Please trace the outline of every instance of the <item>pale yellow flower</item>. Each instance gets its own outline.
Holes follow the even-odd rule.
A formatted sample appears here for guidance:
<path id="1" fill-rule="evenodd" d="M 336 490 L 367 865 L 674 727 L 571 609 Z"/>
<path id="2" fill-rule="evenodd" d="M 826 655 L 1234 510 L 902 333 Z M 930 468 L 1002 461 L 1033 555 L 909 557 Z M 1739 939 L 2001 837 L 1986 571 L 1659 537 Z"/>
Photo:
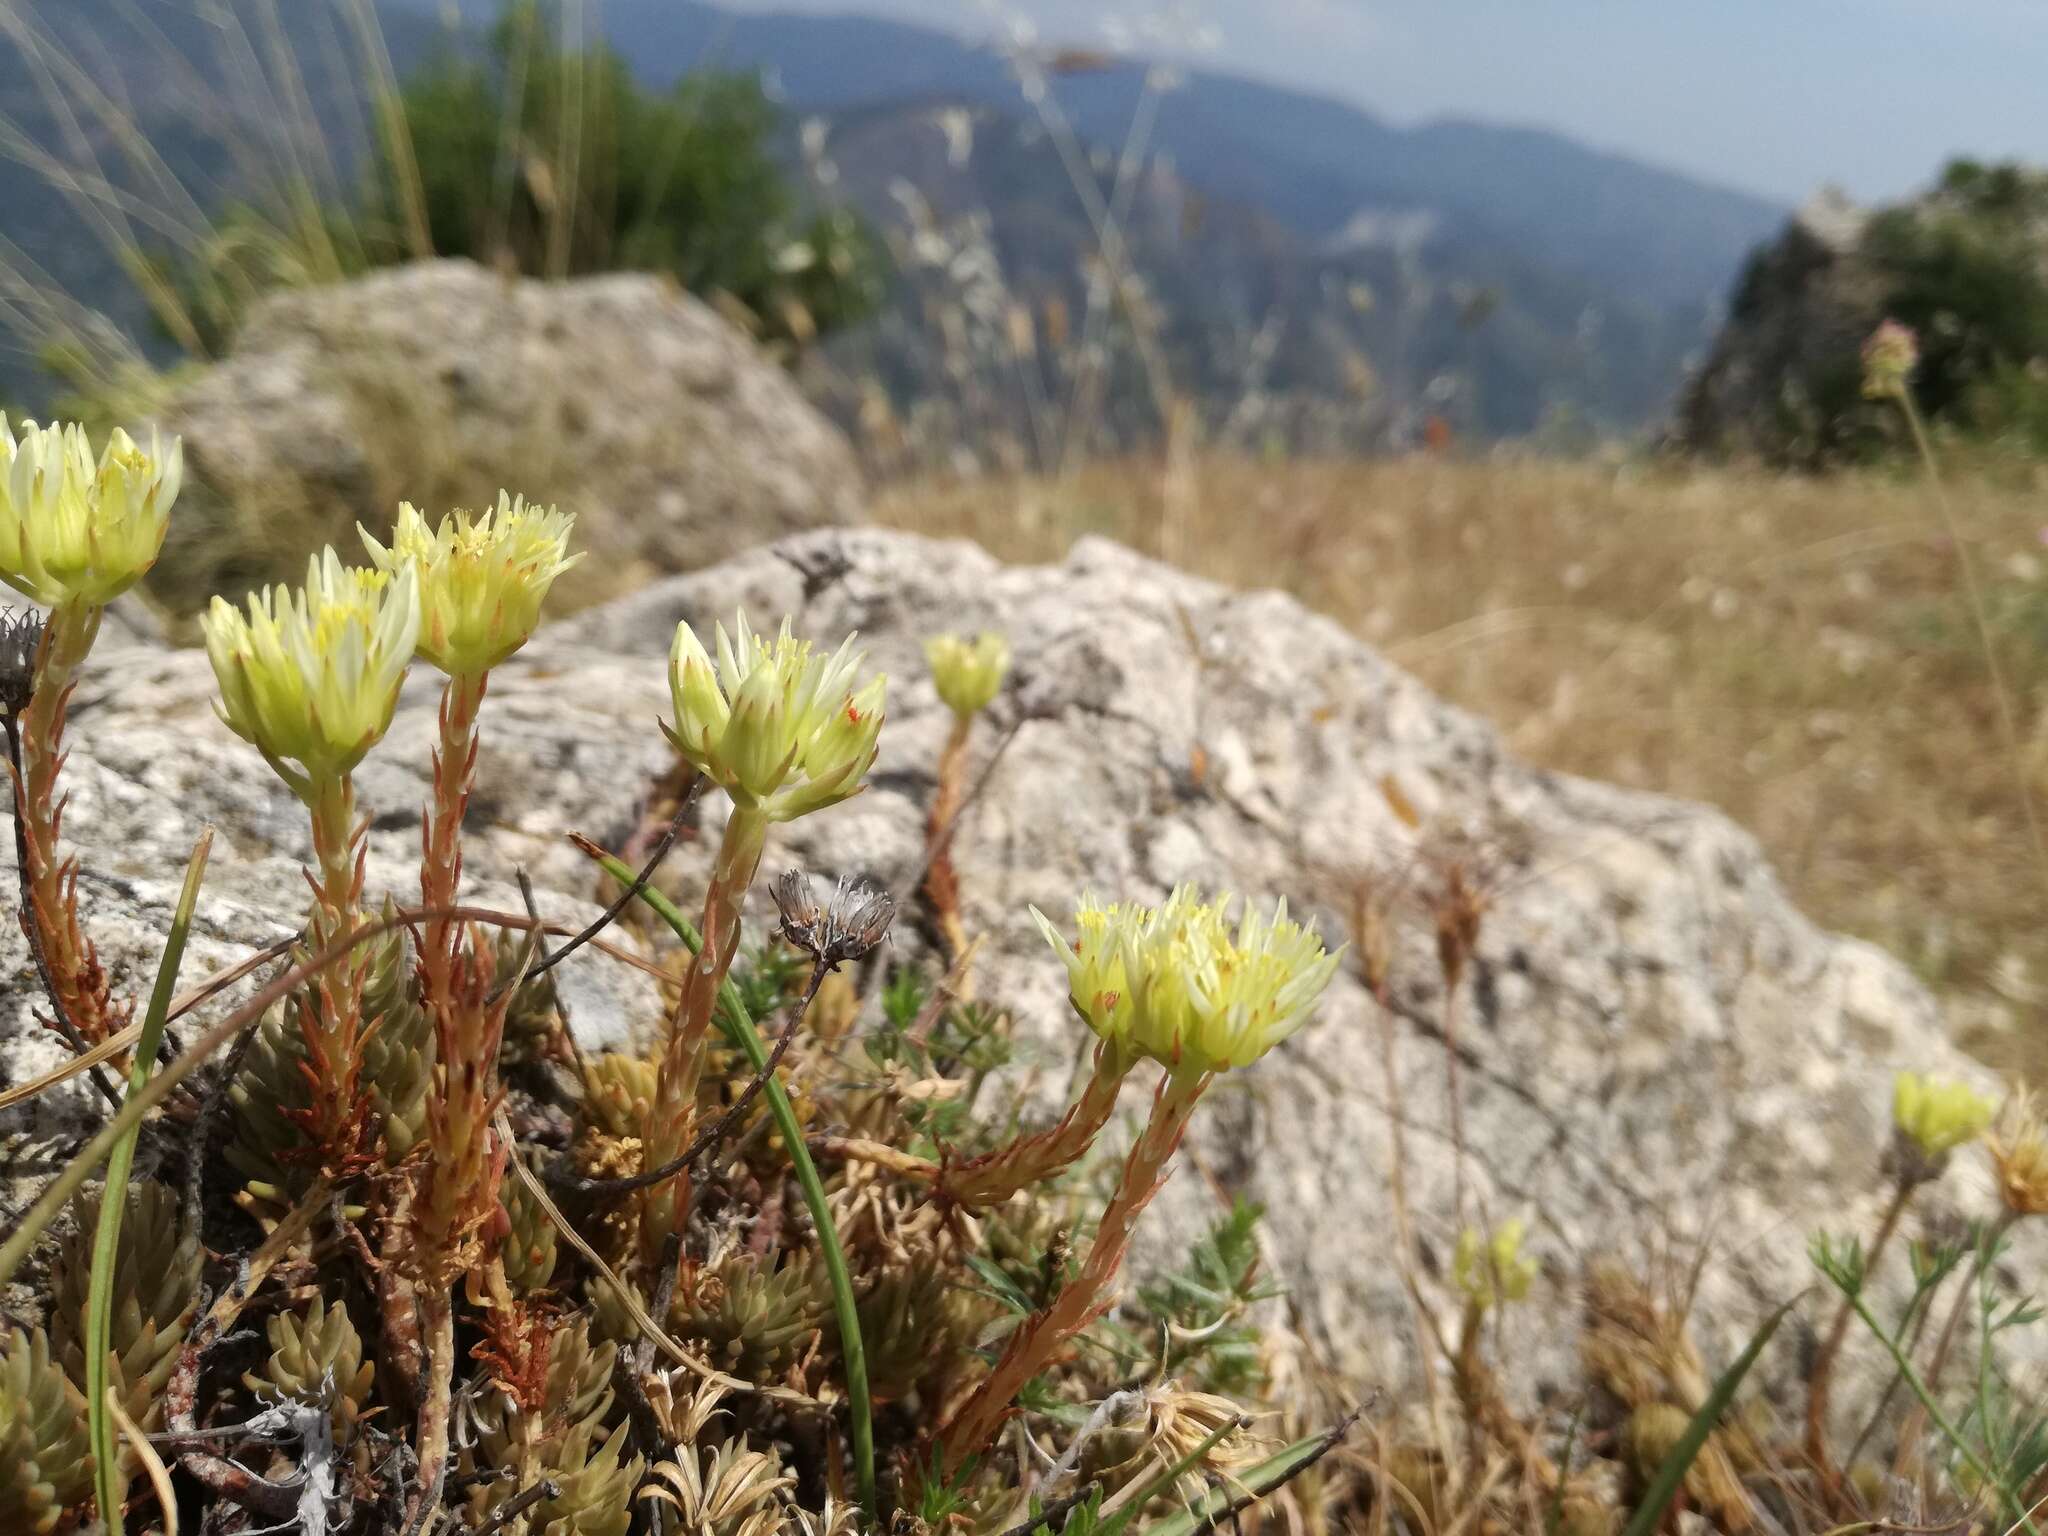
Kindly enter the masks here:
<path id="1" fill-rule="evenodd" d="M 1232 895 L 1205 904 L 1195 887 L 1181 886 L 1158 908 L 1095 905 L 1085 901 L 1077 917 L 1081 941 L 1071 946 L 1035 907 L 1032 914 L 1068 968 L 1073 1004 L 1097 1033 L 1175 1069 L 1212 1072 L 1248 1065 L 1303 1025 L 1339 964 L 1313 930 L 1289 919 L 1284 899 L 1268 918 L 1248 903 L 1234 929 L 1226 919 Z"/>
<path id="2" fill-rule="evenodd" d="M 1977 1138 L 1991 1123 L 1997 1109 L 1992 1100 L 1962 1082 L 1901 1071 L 1894 1080 L 1893 1119 L 1898 1130 L 1931 1163 L 1939 1160 L 1954 1149 Z"/>
<path id="3" fill-rule="evenodd" d="M 1132 1012 L 1129 982 L 1124 967 L 1124 936 L 1148 915 L 1147 909 L 1119 904 L 1102 905 L 1084 895 L 1073 920 L 1078 934 L 1072 943 L 1035 906 L 1029 910 L 1045 937 L 1066 965 L 1069 975 L 1071 1004 L 1095 1034 L 1129 1052 L 1127 1060 L 1137 1059 L 1129 1038 Z"/>
<path id="4" fill-rule="evenodd" d="M 683 757 L 727 791 L 736 805 L 783 822 L 857 794 L 875 757 L 885 701 L 886 679 L 878 675 L 856 687 L 866 654 L 854 652 L 852 636 L 829 656 L 794 638 L 787 619 L 773 642 L 754 633 L 741 613 L 732 634 L 717 626 L 715 664 L 687 622 L 677 626 L 670 661 L 670 686 L 676 721 L 667 734 Z"/>
<path id="5" fill-rule="evenodd" d="M 950 633 L 933 636 L 925 642 L 925 651 L 939 696 L 958 718 L 966 719 L 986 708 L 1000 690 L 1010 665 L 1011 655 L 1008 639 L 998 632 L 984 632 L 970 642 Z"/>
<path id="6" fill-rule="evenodd" d="M 1465 1228 L 1459 1235 L 1453 1259 L 1453 1283 L 1467 1301 L 1483 1310 L 1505 1302 L 1524 1300 L 1538 1271 L 1536 1262 L 1523 1256 L 1520 1249 L 1526 1233 L 1526 1223 L 1518 1218 L 1502 1222 L 1488 1237 L 1475 1228 Z"/>
<path id="7" fill-rule="evenodd" d="M 501 491 L 496 508 L 477 515 L 458 509 L 433 529 L 410 503 L 401 504 L 389 549 L 359 525 L 359 532 L 376 567 L 389 573 L 407 565 L 417 570 L 420 592 L 419 655 L 450 676 L 478 676 L 499 664 L 525 644 L 538 625 L 540 612 L 553 580 L 583 557 L 566 555 L 574 515 L 535 506 Z"/>
<path id="8" fill-rule="evenodd" d="M 0 579 L 33 599 L 52 606 L 75 600 L 99 607 L 130 588 L 156 562 L 182 478 L 182 444 L 174 436 L 167 449 L 154 435 L 148 453 L 117 427 L 95 461 L 84 429 L 74 423 L 44 427 L 25 421 L 18 439 L 0 415 Z"/>
<path id="9" fill-rule="evenodd" d="M 248 597 L 247 615 L 217 596 L 201 623 L 221 692 L 218 710 L 227 726 L 262 750 L 280 774 L 301 795 L 350 771 L 388 729 L 406 668 L 415 651 L 420 623 L 418 576 L 409 565 L 395 576 L 381 571 L 344 567 L 331 547 L 311 560 L 303 589 L 279 587 Z"/>

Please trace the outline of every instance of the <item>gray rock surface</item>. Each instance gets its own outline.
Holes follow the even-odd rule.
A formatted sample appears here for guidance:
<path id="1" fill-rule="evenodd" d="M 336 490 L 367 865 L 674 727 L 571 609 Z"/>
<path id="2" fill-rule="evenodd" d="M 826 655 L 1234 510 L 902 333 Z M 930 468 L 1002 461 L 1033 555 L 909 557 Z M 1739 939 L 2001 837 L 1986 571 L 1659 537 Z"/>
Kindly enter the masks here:
<path id="1" fill-rule="evenodd" d="M 468 261 L 444 260 L 385 271 L 355 282 L 276 294 L 257 305 L 227 358 L 180 381 L 162 414 L 164 428 L 185 435 L 188 489 L 166 564 L 182 591 L 203 594 L 260 564 L 262 519 L 310 518 L 325 538 L 354 545 L 353 525 L 387 526 L 401 497 L 428 507 L 488 504 L 502 487 L 574 508 L 591 561 L 581 580 L 610 595 L 645 577 L 698 567 L 754 543 L 855 516 L 861 480 L 845 438 L 808 405 L 784 372 L 712 309 L 656 275 L 615 274 L 555 283 L 498 276 Z"/>
<path id="2" fill-rule="evenodd" d="M 1507 755 L 1492 728 L 1442 703 L 1344 631 L 1280 595 L 1226 591 L 1093 540 L 1056 568 L 1005 568 L 975 547 L 871 530 L 809 534 L 655 586 L 550 630 L 492 683 L 468 863 L 471 879 L 500 884 L 523 864 L 565 912 L 593 892 L 587 865 L 561 838 L 572 827 L 617 843 L 671 755 L 653 722 L 667 707 L 663 657 L 676 621 L 787 614 L 819 640 L 857 628 L 894 681 L 879 765 L 867 795 L 779 831 L 766 864 L 867 875 L 902 892 L 919 867 L 932 770 L 949 720 L 924 672 L 919 643 L 936 629 L 1004 628 L 1017 651 L 1012 683 L 975 739 L 977 771 L 1014 730 L 955 846 L 970 930 L 987 935 L 979 991 L 1011 1007 L 1048 1107 L 1084 1043 L 1063 1005 L 1064 976 L 1027 919 L 1027 903 L 1063 914 L 1081 891 L 1153 899 L 1182 879 L 1288 900 L 1339 940 L 1360 897 L 1385 904 L 1395 940 L 1386 1013 L 1346 968 L 1314 1023 L 1262 1064 L 1220 1082 L 1144 1232 L 1152 1256 L 1185 1242 L 1232 1192 L 1268 1205 L 1270 1256 L 1317 1357 L 1355 1381 L 1399 1387 L 1415 1368 L 1388 1175 L 1390 1114 L 1401 1116 L 1425 1293 L 1451 1324 L 1447 1276 L 1461 1190 L 1468 1219 L 1530 1218 L 1541 1302 L 1504 1319 L 1519 1391 L 1573 1378 L 1572 1284 L 1593 1254 L 1685 1266 L 1705 1246 L 1697 1315 L 1711 1358 L 1725 1359 L 1772 1303 L 1809 1284 L 1807 1233 L 1866 1222 L 1877 1200 L 1891 1069 L 1972 1070 L 1947 1046 L 1934 1005 L 1898 964 L 1869 946 L 1820 932 L 1791 907 L 1751 837 L 1711 810 L 1535 771 Z M 142 986 L 184 851 L 204 818 L 222 831 L 192 974 L 279 932 L 298 910 L 302 819 L 250 752 L 211 718 L 205 658 L 168 652 L 96 672 L 77 715 L 71 826 L 84 855 L 95 932 L 127 985 Z M 409 892 L 435 692 L 416 675 L 393 733 L 361 775 L 373 822 L 370 885 Z M 1424 895 L 1461 848 L 1488 898 L 1476 955 L 1448 1019 Z M 0 934 L 0 1080 L 16 1080 L 55 1058 L 25 1023 L 33 986 L 17 934 Z M 696 893 L 722 808 L 711 803 L 665 876 Z M 630 1028 L 635 1000 L 618 994 L 576 1009 L 589 1029 Z M 1446 1110 L 1448 1032 L 1456 1035 L 1465 1148 L 1457 1155 Z M 1982 1170 L 1959 1157 L 1947 1194 L 1983 1210 Z M 53 1130 L 66 1111 L 61 1098 L 27 1112 Z M 897 953 L 922 948 L 906 919 Z M 1792 1370 L 1794 1328 L 1773 1370 Z"/>

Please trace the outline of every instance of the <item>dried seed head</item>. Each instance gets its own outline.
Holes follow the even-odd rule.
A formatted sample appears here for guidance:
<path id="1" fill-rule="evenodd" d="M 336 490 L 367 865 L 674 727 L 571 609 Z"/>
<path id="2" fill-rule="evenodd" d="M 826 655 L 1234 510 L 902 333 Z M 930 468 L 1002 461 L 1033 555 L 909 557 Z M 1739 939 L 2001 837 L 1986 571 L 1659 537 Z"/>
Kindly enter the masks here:
<path id="1" fill-rule="evenodd" d="M 1997 1176 L 2000 1195 L 2008 1211 L 2016 1216 L 2048 1213 L 2048 1128 L 2044 1128 L 2041 1106 L 2033 1096 L 2023 1091 L 2013 1095 L 1986 1139 Z"/>
<path id="2" fill-rule="evenodd" d="M 1885 319 L 1869 337 L 1862 349 L 1864 396 L 1873 399 L 1903 397 L 1919 362 L 1918 338 L 1912 329 L 1894 320 Z"/>
<path id="3" fill-rule="evenodd" d="M 774 888 L 784 938 L 822 964 L 830 968 L 862 958 L 882 941 L 894 921 L 894 898 L 860 880 L 841 877 L 829 902 L 820 905 L 810 879 L 799 869 L 790 869 L 777 879 Z"/>
<path id="4" fill-rule="evenodd" d="M 33 609 L 18 611 L 0 609 L 0 709 L 11 715 L 19 715 L 27 706 L 32 696 L 36 658 L 44 628 L 43 617 Z"/>

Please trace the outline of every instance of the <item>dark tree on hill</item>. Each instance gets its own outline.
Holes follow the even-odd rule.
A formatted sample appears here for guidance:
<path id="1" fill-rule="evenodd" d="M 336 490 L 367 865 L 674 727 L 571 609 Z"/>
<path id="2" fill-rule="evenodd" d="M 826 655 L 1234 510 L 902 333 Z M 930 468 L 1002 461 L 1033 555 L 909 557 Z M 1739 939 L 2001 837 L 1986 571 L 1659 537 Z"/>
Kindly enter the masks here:
<path id="1" fill-rule="evenodd" d="M 1851 238 L 1816 230 L 1801 220 L 1753 257 L 1734 294 L 1728 325 L 1682 403 L 1677 436 L 1695 450 L 1749 452 L 1775 462 L 1812 466 L 1879 455 L 1899 442 L 1896 413 L 1862 397 L 1860 345 L 1879 321 L 1890 317 L 1915 329 L 1922 357 L 1912 383 L 1917 404 L 1929 420 L 1970 436 L 2006 439 L 2033 451 L 2048 451 L 2048 172 L 1958 160 L 1927 195 L 1869 216 Z"/>
<path id="2" fill-rule="evenodd" d="M 401 103 L 432 248 L 532 275 L 569 275 L 624 268 L 667 271 L 693 291 L 739 299 L 769 335 L 803 341 L 866 315 L 879 294 L 872 245 L 853 215 L 838 209 L 804 210 L 768 149 L 777 114 L 752 76 L 699 74 L 662 93 L 641 88 L 616 52 L 602 46 L 566 52 L 545 7 L 523 2 L 506 11 L 481 58 L 449 49 L 404 82 Z M 388 142 L 378 156 L 371 200 L 376 224 L 396 232 L 407 216 L 405 163 Z"/>

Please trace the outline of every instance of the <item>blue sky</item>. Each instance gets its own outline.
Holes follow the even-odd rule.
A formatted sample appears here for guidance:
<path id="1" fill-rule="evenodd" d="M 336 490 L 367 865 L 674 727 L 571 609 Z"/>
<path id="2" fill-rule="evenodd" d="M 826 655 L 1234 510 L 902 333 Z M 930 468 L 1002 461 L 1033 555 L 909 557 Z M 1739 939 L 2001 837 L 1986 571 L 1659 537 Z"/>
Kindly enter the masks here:
<path id="1" fill-rule="evenodd" d="M 1049 45 L 1100 44 L 1108 15 L 1113 37 L 1201 39 L 1201 63 L 1338 96 L 1403 122 L 1448 114 L 1548 127 L 1661 164 L 1792 202 L 1831 179 L 1865 200 L 1893 197 L 1920 185 L 1954 152 L 2048 160 L 2048 0 L 1144 0 L 1132 7 L 1081 0 L 1008 0 L 999 11 L 965 0 L 723 0 L 736 8 L 841 10 L 896 15 L 983 37 L 1021 18 Z"/>

